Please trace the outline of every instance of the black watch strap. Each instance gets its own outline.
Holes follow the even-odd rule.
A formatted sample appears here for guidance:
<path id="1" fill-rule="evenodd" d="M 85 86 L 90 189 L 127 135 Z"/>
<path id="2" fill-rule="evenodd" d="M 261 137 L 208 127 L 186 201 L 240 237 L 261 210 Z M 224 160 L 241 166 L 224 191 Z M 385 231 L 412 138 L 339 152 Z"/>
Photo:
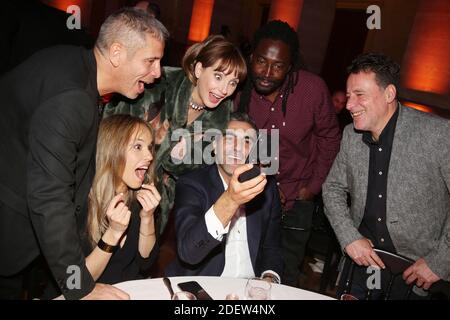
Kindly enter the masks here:
<path id="1" fill-rule="evenodd" d="M 100 238 L 97 245 L 102 251 L 109 253 L 113 253 L 117 250 L 118 246 L 118 245 L 113 246 L 106 243 Z"/>

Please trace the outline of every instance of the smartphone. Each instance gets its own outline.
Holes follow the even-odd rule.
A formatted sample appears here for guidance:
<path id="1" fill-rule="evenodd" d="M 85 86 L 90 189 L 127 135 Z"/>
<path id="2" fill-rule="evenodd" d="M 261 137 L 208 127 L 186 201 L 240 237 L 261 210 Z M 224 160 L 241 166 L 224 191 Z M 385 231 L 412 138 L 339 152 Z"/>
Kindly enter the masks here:
<path id="1" fill-rule="evenodd" d="M 277 161 L 277 157 L 273 151 L 271 144 L 272 140 L 271 136 L 264 132 L 263 132 L 258 135 L 257 146 L 256 165 L 251 169 L 245 173 L 243 180 L 247 180 L 253 178 L 262 173 L 263 173 L 267 176 L 276 174 L 278 170 Z M 253 161 L 249 163 L 254 163 Z"/>
<path id="2" fill-rule="evenodd" d="M 239 175 L 238 180 L 241 184 L 242 183 L 249 180 L 254 178 L 260 175 L 261 171 L 260 167 L 257 165 L 252 165 L 254 166 L 250 169 L 244 172 L 240 175 Z"/>
<path id="3" fill-rule="evenodd" d="M 194 281 L 188 281 L 190 282 L 179 283 L 178 286 L 181 290 L 189 292 L 193 294 L 197 297 L 198 300 L 213 300 L 209 294 L 202 288 L 198 282 Z"/>
<path id="4" fill-rule="evenodd" d="M 253 163 L 253 167 L 239 175 L 238 180 L 241 184 L 242 183 L 258 176 L 261 172 L 259 165 Z M 245 165 L 250 163 L 250 156 L 254 154 L 253 153 L 256 148 L 258 148 L 258 144 L 260 140 L 260 136 L 258 136 L 257 139 L 250 150 L 248 155 L 245 161 Z"/>

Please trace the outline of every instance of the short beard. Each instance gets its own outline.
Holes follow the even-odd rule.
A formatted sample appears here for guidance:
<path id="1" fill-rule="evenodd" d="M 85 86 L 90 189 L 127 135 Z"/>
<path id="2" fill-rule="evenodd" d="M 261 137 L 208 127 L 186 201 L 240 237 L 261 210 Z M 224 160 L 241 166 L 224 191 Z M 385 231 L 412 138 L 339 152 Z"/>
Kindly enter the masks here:
<path id="1" fill-rule="evenodd" d="M 254 74 L 251 74 L 251 79 L 253 86 L 253 87 L 258 94 L 264 95 L 266 96 L 271 94 L 279 89 L 282 85 L 284 81 L 285 80 L 275 81 L 271 81 L 264 77 L 255 76 Z M 267 80 L 271 82 L 272 86 L 265 88 L 258 88 L 256 84 L 259 80 Z"/>

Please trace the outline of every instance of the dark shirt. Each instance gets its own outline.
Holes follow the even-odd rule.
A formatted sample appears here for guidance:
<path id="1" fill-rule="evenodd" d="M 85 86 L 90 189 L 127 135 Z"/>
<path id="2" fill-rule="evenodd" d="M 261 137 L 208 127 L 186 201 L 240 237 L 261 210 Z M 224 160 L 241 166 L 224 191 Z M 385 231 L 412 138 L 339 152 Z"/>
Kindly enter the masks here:
<path id="1" fill-rule="evenodd" d="M 395 253 L 395 248 L 386 225 L 386 208 L 387 188 L 388 171 L 393 141 L 398 115 L 398 108 L 383 130 L 378 141 L 374 141 L 370 132 L 363 132 L 362 139 L 370 149 L 368 185 L 365 211 L 363 219 L 359 228 L 359 232 L 364 236 L 371 240 L 375 247 Z"/>
<path id="2" fill-rule="evenodd" d="M 139 242 L 140 218 L 139 214 L 140 206 L 135 202 L 132 207 L 132 213 L 130 219 L 129 226 L 126 235 L 126 239 L 122 247 L 113 253 L 104 271 L 97 281 L 101 283 L 113 284 L 125 281 L 141 279 L 148 276 L 149 269 L 155 261 L 159 250 L 156 242 L 150 253 L 149 257 L 145 258 L 141 256 L 138 248 Z"/>
<path id="3" fill-rule="evenodd" d="M 289 94 L 286 109 L 286 116 L 283 116 L 282 107 L 282 98 L 280 94 L 273 103 L 253 90 L 249 107 L 249 114 L 254 120 L 259 129 L 267 129 L 269 134 L 272 129 L 279 129 L 279 172 L 276 176 L 279 187 L 286 197 L 287 201 L 285 208 L 288 209 L 292 207 L 301 187 L 307 187 L 313 194 L 318 194 L 339 149 L 341 135 L 334 108 L 331 101 L 327 87 L 321 78 L 311 73 L 301 70 L 299 74 L 299 79 L 293 93 Z"/>

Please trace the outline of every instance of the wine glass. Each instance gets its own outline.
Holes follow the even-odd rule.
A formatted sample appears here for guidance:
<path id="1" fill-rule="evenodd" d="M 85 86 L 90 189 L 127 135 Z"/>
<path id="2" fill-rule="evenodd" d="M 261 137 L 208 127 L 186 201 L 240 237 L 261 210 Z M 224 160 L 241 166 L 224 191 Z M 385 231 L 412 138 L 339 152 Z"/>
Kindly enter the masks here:
<path id="1" fill-rule="evenodd" d="M 247 300 L 270 300 L 271 284 L 268 282 L 259 278 L 249 278 L 246 285 L 245 294 Z"/>

